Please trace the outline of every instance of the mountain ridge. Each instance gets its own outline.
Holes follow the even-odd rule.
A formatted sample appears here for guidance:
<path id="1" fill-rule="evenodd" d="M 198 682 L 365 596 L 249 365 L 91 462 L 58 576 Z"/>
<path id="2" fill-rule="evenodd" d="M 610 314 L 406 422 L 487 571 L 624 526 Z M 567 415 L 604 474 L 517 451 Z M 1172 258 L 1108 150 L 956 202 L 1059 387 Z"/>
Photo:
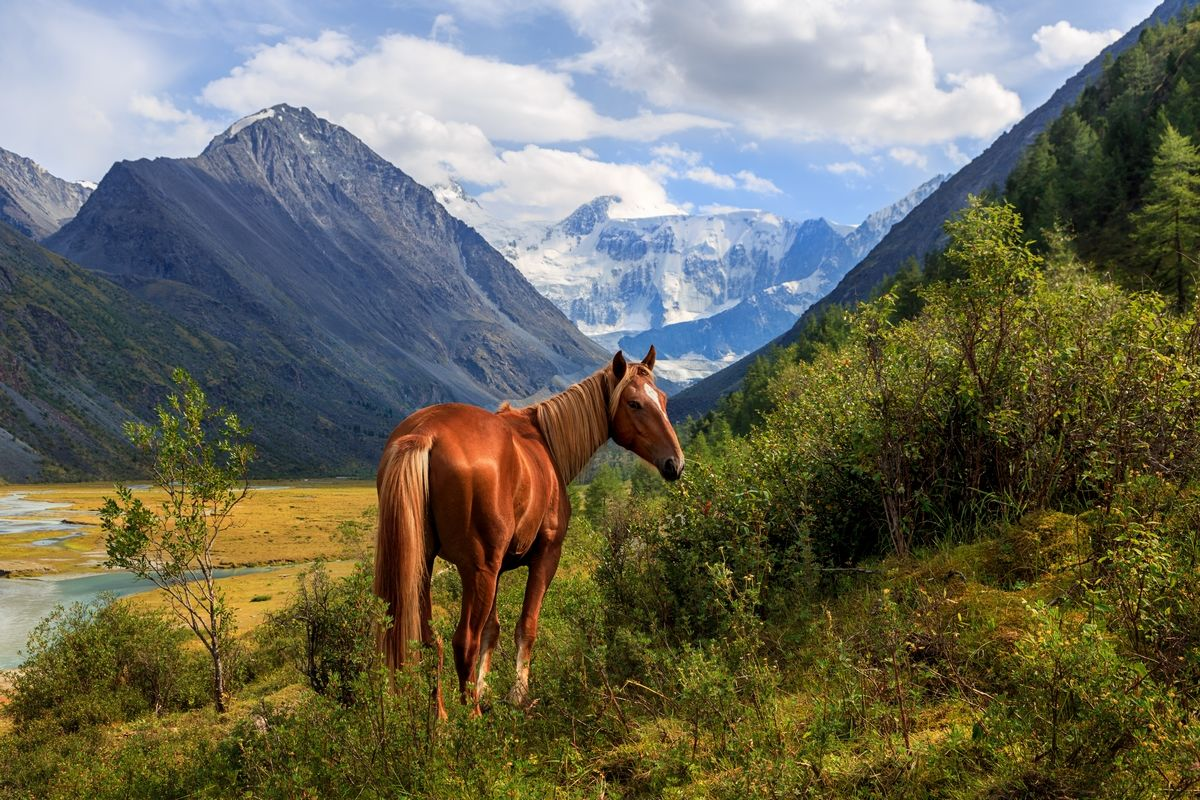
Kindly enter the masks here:
<path id="1" fill-rule="evenodd" d="M 822 296 L 892 224 L 939 184 L 938 175 L 896 203 L 873 213 L 858 226 L 837 225 L 822 217 L 796 222 L 766 211 L 742 210 L 708 214 L 679 214 L 635 218 L 613 217 L 611 211 L 621 200 L 613 195 L 594 197 L 557 222 L 510 223 L 494 219 L 458 185 L 453 183 L 433 187 L 440 201 L 452 212 L 477 228 L 585 333 L 607 347 L 639 351 L 654 343 L 659 351 L 659 370 L 672 380 L 687 381 L 707 374 L 786 330 L 805 308 Z"/>
<path id="2" fill-rule="evenodd" d="M 50 247 L 219 336 L 249 347 L 259 337 L 332 364 L 348 380 L 394 396 L 407 408 L 452 398 L 487 405 L 509 397 L 521 398 L 571 381 L 601 362 L 605 354 L 580 334 L 476 233 L 444 211 L 431 194 L 344 129 L 303 110 L 281 104 L 243 119 L 215 138 L 198 157 L 117 162 L 78 216 L 46 242 Z M 225 319 L 204 313 L 204 302 L 233 307 L 239 315 Z"/>
<path id="3" fill-rule="evenodd" d="M 51 174 L 33 160 L 4 149 L 0 147 L 0 221 L 33 239 L 42 239 L 52 234 L 75 215 L 95 188 L 67 181 Z"/>
<path id="4" fill-rule="evenodd" d="M 883 280 L 897 272 L 909 257 L 921 259 L 943 242 L 942 223 L 965 205 L 968 194 L 979 194 L 993 187 L 1001 189 L 1021 155 L 1043 129 L 1082 94 L 1101 74 L 1106 59 L 1131 47 L 1146 27 L 1168 21 L 1195 5 L 1198 0 L 1165 0 L 1144 20 L 1098 54 L 1054 92 L 1051 97 L 1001 136 L 979 155 L 952 176 L 891 230 L 854 269 L 850 270 L 830 293 L 805 311 L 789 330 L 727 367 L 686 388 L 672 399 L 672 418 L 681 419 L 705 413 L 724 395 L 737 389 L 750 365 L 773 349 L 790 344 L 799 337 L 807 324 L 830 305 L 852 303 L 867 298 Z"/>

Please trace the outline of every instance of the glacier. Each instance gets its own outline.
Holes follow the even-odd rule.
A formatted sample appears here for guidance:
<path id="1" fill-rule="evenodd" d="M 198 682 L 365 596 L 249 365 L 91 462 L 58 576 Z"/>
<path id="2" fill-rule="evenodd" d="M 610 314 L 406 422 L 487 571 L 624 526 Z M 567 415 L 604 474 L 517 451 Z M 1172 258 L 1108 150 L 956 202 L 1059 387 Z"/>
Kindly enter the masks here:
<path id="1" fill-rule="evenodd" d="M 621 201 L 616 195 L 596 197 L 559 221 L 517 222 L 495 219 L 456 182 L 430 187 L 445 209 L 477 230 L 588 336 L 611 351 L 619 347 L 638 355 L 654 343 L 658 352 L 657 372 L 681 385 L 702 378 L 761 346 L 790 327 L 801 313 L 831 290 L 888 231 L 947 178 L 938 175 L 895 203 L 872 214 L 857 226 L 840 225 L 821 218 L 796 222 L 762 210 L 636 218 L 614 217 Z"/>

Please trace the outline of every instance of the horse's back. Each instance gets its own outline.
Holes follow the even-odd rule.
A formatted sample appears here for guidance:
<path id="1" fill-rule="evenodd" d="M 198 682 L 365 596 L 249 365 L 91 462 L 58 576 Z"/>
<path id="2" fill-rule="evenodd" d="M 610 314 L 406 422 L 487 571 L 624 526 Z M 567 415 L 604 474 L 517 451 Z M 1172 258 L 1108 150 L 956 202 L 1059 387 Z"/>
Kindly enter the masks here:
<path id="1" fill-rule="evenodd" d="M 421 409 L 402 422 L 393 433 L 388 445 L 405 435 L 427 437 L 433 442 L 429 452 L 430 508 L 441 555 L 456 564 L 492 560 L 499 554 L 519 554 L 527 551 L 550 512 L 558 512 L 557 477 L 544 444 L 530 417 L 519 412 L 494 413 L 472 405 L 449 403 Z"/>

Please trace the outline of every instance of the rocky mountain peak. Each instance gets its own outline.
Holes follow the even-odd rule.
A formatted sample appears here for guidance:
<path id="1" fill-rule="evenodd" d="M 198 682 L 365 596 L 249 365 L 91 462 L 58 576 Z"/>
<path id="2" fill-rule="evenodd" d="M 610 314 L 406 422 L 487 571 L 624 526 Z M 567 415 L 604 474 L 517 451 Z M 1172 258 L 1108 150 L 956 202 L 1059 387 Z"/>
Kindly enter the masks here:
<path id="1" fill-rule="evenodd" d="M 337 127 L 315 115 L 312 111 L 304 107 L 295 107 L 282 103 L 248 115 L 236 121 L 224 131 L 213 138 L 203 153 L 207 154 L 237 140 L 243 132 L 253 128 L 252 133 L 264 134 L 268 132 L 296 139 L 298 134 L 317 135 L 327 135 L 330 129 Z"/>
<path id="2" fill-rule="evenodd" d="M 607 195 L 595 198 L 577 209 L 562 221 L 561 226 L 564 233 L 574 236 L 587 236 L 600 224 L 609 221 L 611 206 L 621 202 L 621 197 L 614 195 Z"/>
<path id="3" fill-rule="evenodd" d="M 40 239 L 51 235 L 74 216 L 91 194 L 95 186 L 69 182 L 53 175 L 33 160 L 0 148 L 0 221 L 10 225 L 23 234 L 35 239 Z"/>

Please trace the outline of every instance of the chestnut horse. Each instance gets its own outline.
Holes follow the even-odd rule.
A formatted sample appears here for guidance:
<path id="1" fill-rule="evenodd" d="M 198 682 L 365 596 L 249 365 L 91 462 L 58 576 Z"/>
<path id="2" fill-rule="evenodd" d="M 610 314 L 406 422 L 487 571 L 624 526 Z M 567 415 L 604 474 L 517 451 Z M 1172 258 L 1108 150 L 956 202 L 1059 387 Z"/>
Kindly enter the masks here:
<path id="1" fill-rule="evenodd" d="M 684 457 L 666 413 L 666 395 L 653 383 L 654 346 L 640 363 L 628 363 L 619 351 L 608 365 L 563 392 L 528 408 L 514 409 L 506 404 L 494 413 L 467 404 L 442 404 L 416 411 L 392 431 L 376 474 L 379 506 L 374 591 L 387 603 L 393 624 L 380 639 L 388 665 L 396 668 L 409 660 L 409 643 L 417 640 L 437 650 L 440 670 L 442 647 L 431 629 L 431 570 L 436 555 L 455 565 L 463 585 L 461 615 L 452 642 L 462 702 L 473 702 L 476 716 L 500 628 L 496 606 L 499 574 L 521 566 L 529 567 L 522 611 L 515 630 L 516 680 L 507 699 L 518 706 L 528 704 L 529 664 L 543 597 L 556 571 L 571 512 L 566 488 L 608 438 L 654 465 L 665 479 L 675 481 L 683 471 Z M 436 691 L 438 714 L 444 717 L 439 678 Z"/>

